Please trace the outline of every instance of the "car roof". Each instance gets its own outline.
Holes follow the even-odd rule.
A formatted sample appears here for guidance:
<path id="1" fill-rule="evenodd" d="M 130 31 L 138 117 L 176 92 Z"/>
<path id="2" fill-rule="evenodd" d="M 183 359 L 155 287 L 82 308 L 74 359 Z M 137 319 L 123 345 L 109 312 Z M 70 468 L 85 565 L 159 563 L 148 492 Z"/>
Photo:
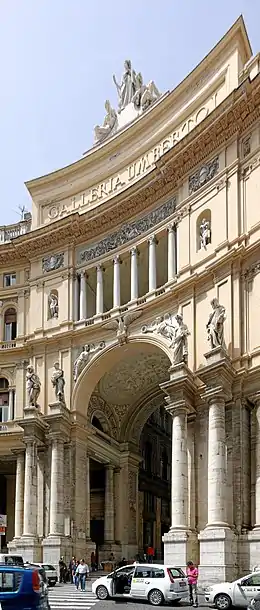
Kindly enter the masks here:
<path id="1" fill-rule="evenodd" d="M 24 566 L 20 566 L 9 564 L 5 564 L 0 562 L 0 569 L 3 568 L 7 571 L 13 571 L 15 570 L 20 571 L 25 569 Z"/>

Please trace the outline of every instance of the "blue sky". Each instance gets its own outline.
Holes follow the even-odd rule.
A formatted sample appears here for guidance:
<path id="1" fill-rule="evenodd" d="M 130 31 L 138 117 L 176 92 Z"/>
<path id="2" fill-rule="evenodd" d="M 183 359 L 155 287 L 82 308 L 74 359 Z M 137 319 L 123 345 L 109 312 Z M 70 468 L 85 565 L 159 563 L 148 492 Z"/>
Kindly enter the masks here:
<path id="1" fill-rule="evenodd" d="M 78 159 L 93 143 L 93 126 L 103 123 L 104 113 L 104 101 L 108 98 L 116 106 L 116 91 L 112 81 L 113 72 L 120 78 L 125 58 L 131 58 L 135 71 L 141 71 L 145 81 L 153 80 L 161 91 L 174 88 L 199 62 L 221 38 L 239 15 L 243 13 L 254 53 L 260 50 L 260 0 L 219 0 L 214 3 L 204 0 L 132 0 L 131 2 L 96 0 L 0 0 L 0 50 L 1 66 L 0 123 L 1 225 L 19 221 L 16 211 L 19 205 L 30 205 L 30 199 L 23 182 L 47 173 Z"/>

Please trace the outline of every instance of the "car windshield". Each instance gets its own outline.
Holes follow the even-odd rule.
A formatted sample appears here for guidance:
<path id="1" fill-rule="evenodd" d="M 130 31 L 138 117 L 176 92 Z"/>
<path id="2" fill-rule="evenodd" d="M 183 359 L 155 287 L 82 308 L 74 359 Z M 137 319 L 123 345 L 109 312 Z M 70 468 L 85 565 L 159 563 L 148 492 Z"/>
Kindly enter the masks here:
<path id="1" fill-rule="evenodd" d="M 43 567 L 46 571 L 55 571 L 55 570 L 54 566 L 53 566 L 49 564 L 43 564 L 42 568 Z"/>

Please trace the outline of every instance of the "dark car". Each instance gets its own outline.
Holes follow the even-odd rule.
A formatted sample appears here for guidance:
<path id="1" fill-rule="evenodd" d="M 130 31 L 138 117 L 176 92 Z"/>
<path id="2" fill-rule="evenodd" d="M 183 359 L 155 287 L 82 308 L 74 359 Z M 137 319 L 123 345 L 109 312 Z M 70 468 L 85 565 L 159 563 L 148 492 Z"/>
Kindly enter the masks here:
<path id="1" fill-rule="evenodd" d="M 32 567 L 23 568 L 12 565 L 6 565 L 0 564 L 0 603 L 2 610 L 49 610 L 50 608 L 46 592 L 47 588 L 38 570 Z"/>

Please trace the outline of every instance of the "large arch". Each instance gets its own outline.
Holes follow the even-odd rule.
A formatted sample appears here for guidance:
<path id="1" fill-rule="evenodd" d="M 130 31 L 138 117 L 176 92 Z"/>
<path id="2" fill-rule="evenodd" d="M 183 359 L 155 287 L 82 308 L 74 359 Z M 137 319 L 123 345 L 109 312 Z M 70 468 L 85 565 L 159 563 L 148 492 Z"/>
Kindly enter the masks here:
<path id="1" fill-rule="evenodd" d="M 163 380 L 161 377 L 156 384 L 158 388 L 159 382 L 168 380 L 168 370 L 171 364 L 171 351 L 165 342 L 160 338 L 156 336 L 147 337 L 137 336 L 133 336 L 126 344 L 120 345 L 114 342 L 96 354 L 82 371 L 75 385 L 72 396 L 72 411 L 78 413 L 84 417 L 87 417 L 88 406 L 91 397 L 101 379 L 119 364 L 130 358 L 135 359 L 140 358 L 140 362 L 143 355 L 156 354 L 160 357 L 164 358 L 165 367 L 165 374 Z"/>

